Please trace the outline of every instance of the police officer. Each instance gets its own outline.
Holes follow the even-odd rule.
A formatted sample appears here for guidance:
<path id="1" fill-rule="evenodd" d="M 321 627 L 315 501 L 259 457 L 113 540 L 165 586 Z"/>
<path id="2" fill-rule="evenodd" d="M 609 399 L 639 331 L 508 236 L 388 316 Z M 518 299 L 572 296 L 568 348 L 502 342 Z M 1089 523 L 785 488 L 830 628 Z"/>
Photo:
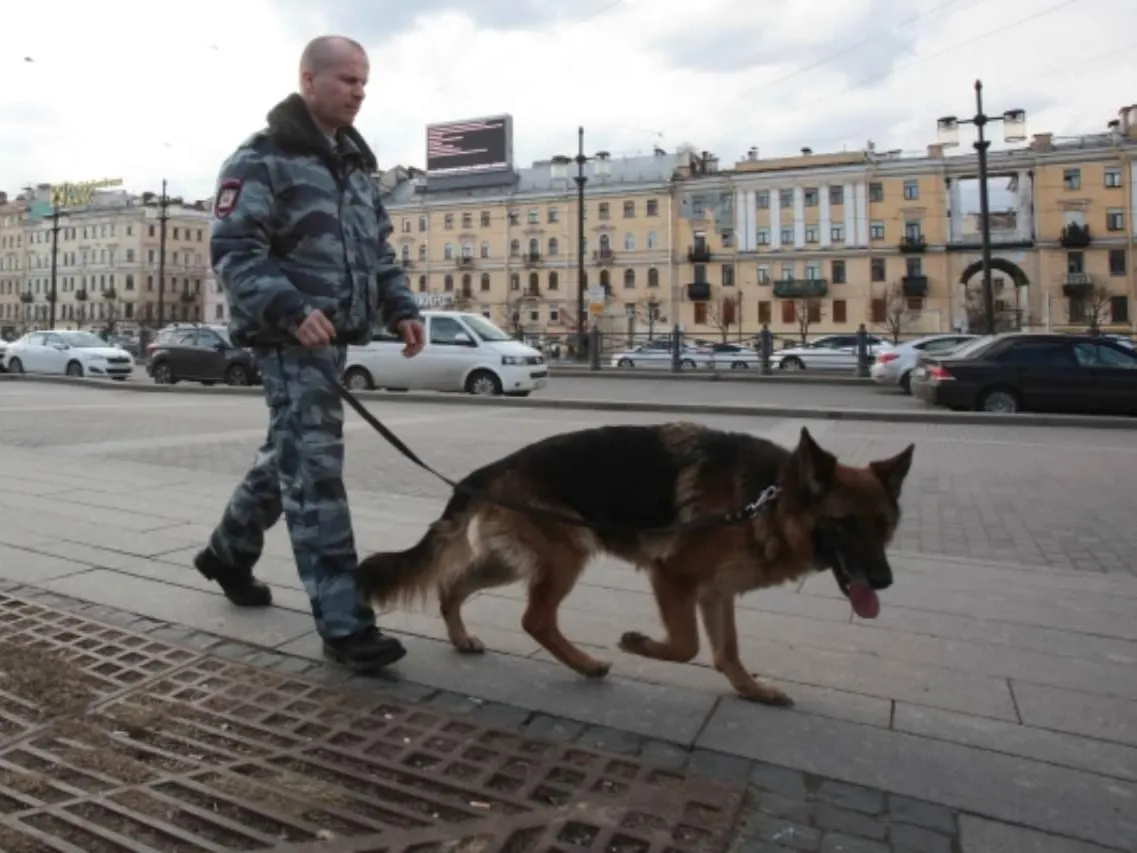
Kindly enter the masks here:
<path id="1" fill-rule="evenodd" d="M 366 53 L 358 43 L 342 37 L 320 37 L 305 47 L 300 63 L 300 90 L 269 111 L 266 128 L 246 139 L 222 166 L 215 198 L 210 250 L 213 269 L 229 303 L 233 343 L 251 348 L 259 366 L 270 417 L 267 437 L 247 474 L 232 495 L 207 546 L 195 558 L 196 569 L 218 584 L 230 601 L 239 606 L 269 606 L 272 601 L 271 589 L 254 577 L 253 568 L 263 550 L 265 533 L 284 514 L 297 567 L 327 656 L 361 673 L 389 665 L 406 654 L 402 644 L 378 630 L 373 611 L 357 598 L 355 576 L 358 560 L 344 482 L 344 406 L 323 371 L 342 376 L 347 345 L 368 343 L 377 324 L 401 334 L 407 358 L 422 350 L 424 335 L 420 313 L 387 237 L 393 231 L 372 176 L 377 160 L 353 124 L 362 103 L 370 69 Z"/>

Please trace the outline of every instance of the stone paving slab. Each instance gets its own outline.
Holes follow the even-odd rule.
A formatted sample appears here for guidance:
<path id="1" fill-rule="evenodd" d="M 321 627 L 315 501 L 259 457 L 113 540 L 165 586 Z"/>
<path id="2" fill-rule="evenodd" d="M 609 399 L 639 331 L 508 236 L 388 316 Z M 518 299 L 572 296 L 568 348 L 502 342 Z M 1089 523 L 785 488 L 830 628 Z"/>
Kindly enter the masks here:
<path id="1" fill-rule="evenodd" d="M 742 598 L 738 611 L 744 659 L 752 669 L 777 680 L 799 703 L 789 712 L 754 707 L 735 700 L 703 651 L 692 665 L 659 664 L 619 653 L 613 643 L 627 626 L 658 631 L 658 618 L 642 577 L 615 562 L 597 562 L 564 606 L 565 631 L 615 663 L 599 692 L 555 663 L 519 629 L 523 589 L 505 587 L 471 601 L 468 620 L 493 651 L 476 660 L 450 653 L 434 610 L 384 613 L 383 625 L 405 637 L 412 650 L 383 688 L 471 713 L 487 708 L 560 734 L 601 739 L 631 753 L 710 756 L 725 769 L 760 758 L 811 781 L 808 820 L 787 819 L 816 833 L 779 834 L 777 844 L 807 843 L 852 851 L 876 843 L 918 851 L 919 833 L 891 835 L 820 808 L 817 792 L 825 779 L 917 798 L 1027 840 L 1027 825 L 1060 844 L 1078 841 L 1129 850 L 1137 833 L 1126 817 L 1137 777 L 1137 753 L 1132 742 L 1137 644 L 1131 630 L 1137 580 L 1132 573 L 1134 494 L 1115 470 L 1135 451 L 1119 438 L 1060 429 L 1009 442 L 1002 430 L 814 423 L 810 431 L 850 460 L 863 461 L 916 440 L 921 460 L 904 498 L 907 525 L 893 554 L 897 580 L 875 622 L 854 621 L 829 576 Z M 220 654 L 300 671 L 322 666 L 283 528 L 271 531 L 260 573 L 272 582 L 280 605 L 264 623 L 238 615 L 188 565 L 252 453 L 248 437 L 217 440 L 219 432 L 251 436 L 262 413 L 227 400 L 223 411 L 203 403 L 181 431 L 176 418 L 162 422 L 161 406 L 130 410 L 141 432 L 134 454 L 121 449 L 122 428 L 100 436 L 102 408 L 70 412 L 64 404 L 46 399 L 69 425 L 31 454 L 33 414 L 0 407 L 0 518 L 0 577 L 98 599 L 98 611 L 218 647 Z M 408 546 L 439 510 L 444 493 L 426 484 L 369 436 L 349 436 L 354 475 L 349 484 L 361 550 Z M 463 419 L 419 405 L 391 411 L 413 419 L 414 445 L 453 474 L 541 434 L 599 421 L 583 412 L 553 421 L 531 414 Z M 975 551 L 973 538 L 954 545 L 935 524 L 975 494 L 1008 514 L 979 520 L 987 533 L 1019 527 L 1012 549 Z M 802 423 L 784 420 L 732 421 L 710 421 L 792 442 Z M 1081 528 L 1080 541 L 1048 552 L 1060 525 Z M 758 828 L 744 849 L 778 849 Z M 626 723 L 628 711 L 646 703 L 655 717 Z"/>

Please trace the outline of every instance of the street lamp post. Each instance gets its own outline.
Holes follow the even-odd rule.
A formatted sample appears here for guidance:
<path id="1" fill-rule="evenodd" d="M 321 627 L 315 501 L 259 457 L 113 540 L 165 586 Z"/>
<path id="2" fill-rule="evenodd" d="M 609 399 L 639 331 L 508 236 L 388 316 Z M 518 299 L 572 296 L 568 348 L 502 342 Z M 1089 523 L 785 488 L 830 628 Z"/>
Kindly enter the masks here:
<path id="1" fill-rule="evenodd" d="M 53 199 L 51 219 L 52 226 L 51 231 L 52 236 L 51 249 L 50 283 L 49 298 L 49 329 L 54 330 L 56 326 L 56 316 L 58 292 L 57 287 L 57 271 L 58 239 L 61 228 L 60 223 L 61 212 L 58 200 Z"/>
<path id="2" fill-rule="evenodd" d="M 168 213 L 169 199 L 167 193 L 167 181 L 163 178 L 161 195 L 159 201 L 159 259 L 158 282 L 157 328 L 162 329 L 164 313 L 165 265 L 166 254 Z"/>
<path id="3" fill-rule="evenodd" d="M 982 81 L 976 80 L 974 87 L 976 95 L 976 113 L 972 118 L 961 120 L 952 115 L 938 119 L 939 142 L 945 148 L 953 148 L 959 145 L 958 125 L 971 124 L 977 126 L 977 140 L 972 144 L 978 153 L 983 289 L 984 309 L 988 334 L 993 335 L 996 331 L 991 263 L 991 238 L 990 234 L 987 153 L 991 143 L 985 136 L 984 129 L 987 123 L 993 121 L 1002 121 L 1004 125 L 1004 139 L 1008 142 L 1020 142 L 1026 140 L 1025 125 L 1025 111 L 1018 109 L 1008 110 L 1000 116 L 989 116 L 983 112 Z"/>
<path id="4" fill-rule="evenodd" d="M 569 158 L 562 155 L 552 158 L 552 176 L 556 179 L 566 179 L 568 163 L 576 161 L 577 173 L 573 178 L 577 188 L 577 217 L 578 239 L 577 247 L 578 275 L 576 299 L 577 321 L 576 335 L 577 339 L 576 354 L 578 362 L 585 360 L 585 349 L 586 333 L 584 297 L 586 284 L 585 261 L 585 253 L 586 243 L 584 234 L 585 218 L 584 191 L 588 178 L 584 173 L 584 166 L 591 158 L 596 161 L 593 172 L 596 177 L 607 176 L 610 167 L 608 151 L 598 151 L 594 157 L 585 156 L 583 142 L 584 130 L 582 126 L 578 128 L 578 155 L 574 158 Z"/>

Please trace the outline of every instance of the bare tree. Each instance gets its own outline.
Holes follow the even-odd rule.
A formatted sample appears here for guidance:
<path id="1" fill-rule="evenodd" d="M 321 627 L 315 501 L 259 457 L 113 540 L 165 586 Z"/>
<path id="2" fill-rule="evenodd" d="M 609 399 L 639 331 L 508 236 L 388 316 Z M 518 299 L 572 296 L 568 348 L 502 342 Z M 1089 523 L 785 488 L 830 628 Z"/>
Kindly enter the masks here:
<path id="1" fill-rule="evenodd" d="M 1090 332 L 1099 332 L 1101 326 L 1110 322 L 1112 293 L 1109 288 L 1099 284 L 1093 284 L 1085 296 L 1078 300 L 1070 300 L 1070 323 L 1085 322 Z"/>
<path id="2" fill-rule="evenodd" d="M 804 298 L 793 299 L 795 321 L 798 327 L 799 334 L 802 346 L 807 343 L 809 330 L 812 324 L 821 321 L 822 315 L 822 305 L 821 300 Z"/>
<path id="3" fill-rule="evenodd" d="M 986 333 L 987 327 L 987 316 L 982 284 L 976 286 L 966 286 L 964 293 L 964 309 L 969 331 L 974 332 Z M 995 312 L 995 329 L 996 333 L 1018 330 L 1025 319 L 1025 312 L 1018 310 L 1000 310 L 996 303 Z"/>
<path id="4" fill-rule="evenodd" d="M 727 342 L 730 328 L 738 322 L 736 299 L 732 296 L 725 296 L 717 300 L 712 300 L 707 303 L 707 323 L 720 331 L 723 343 Z"/>
<path id="5" fill-rule="evenodd" d="M 908 297 L 904 292 L 901 282 L 894 282 L 886 290 L 883 295 L 872 301 L 876 303 L 879 298 L 883 303 L 883 312 L 872 311 L 872 315 L 882 315 L 883 319 L 874 321 L 874 325 L 879 326 L 891 338 L 893 345 L 898 344 L 901 336 L 917 321 L 919 313 L 910 308 Z M 871 314 L 869 320 L 874 320 Z"/>

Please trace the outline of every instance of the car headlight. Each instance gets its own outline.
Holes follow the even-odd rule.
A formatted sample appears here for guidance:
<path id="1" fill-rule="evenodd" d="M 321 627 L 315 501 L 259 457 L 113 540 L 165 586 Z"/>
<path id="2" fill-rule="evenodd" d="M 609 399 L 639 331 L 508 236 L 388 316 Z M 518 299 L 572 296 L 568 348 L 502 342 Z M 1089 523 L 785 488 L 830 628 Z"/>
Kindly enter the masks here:
<path id="1" fill-rule="evenodd" d="M 501 358 L 502 365 L 524 365 L 528 359 L 523 356 L 517 356 L 503 355 Z"/>

